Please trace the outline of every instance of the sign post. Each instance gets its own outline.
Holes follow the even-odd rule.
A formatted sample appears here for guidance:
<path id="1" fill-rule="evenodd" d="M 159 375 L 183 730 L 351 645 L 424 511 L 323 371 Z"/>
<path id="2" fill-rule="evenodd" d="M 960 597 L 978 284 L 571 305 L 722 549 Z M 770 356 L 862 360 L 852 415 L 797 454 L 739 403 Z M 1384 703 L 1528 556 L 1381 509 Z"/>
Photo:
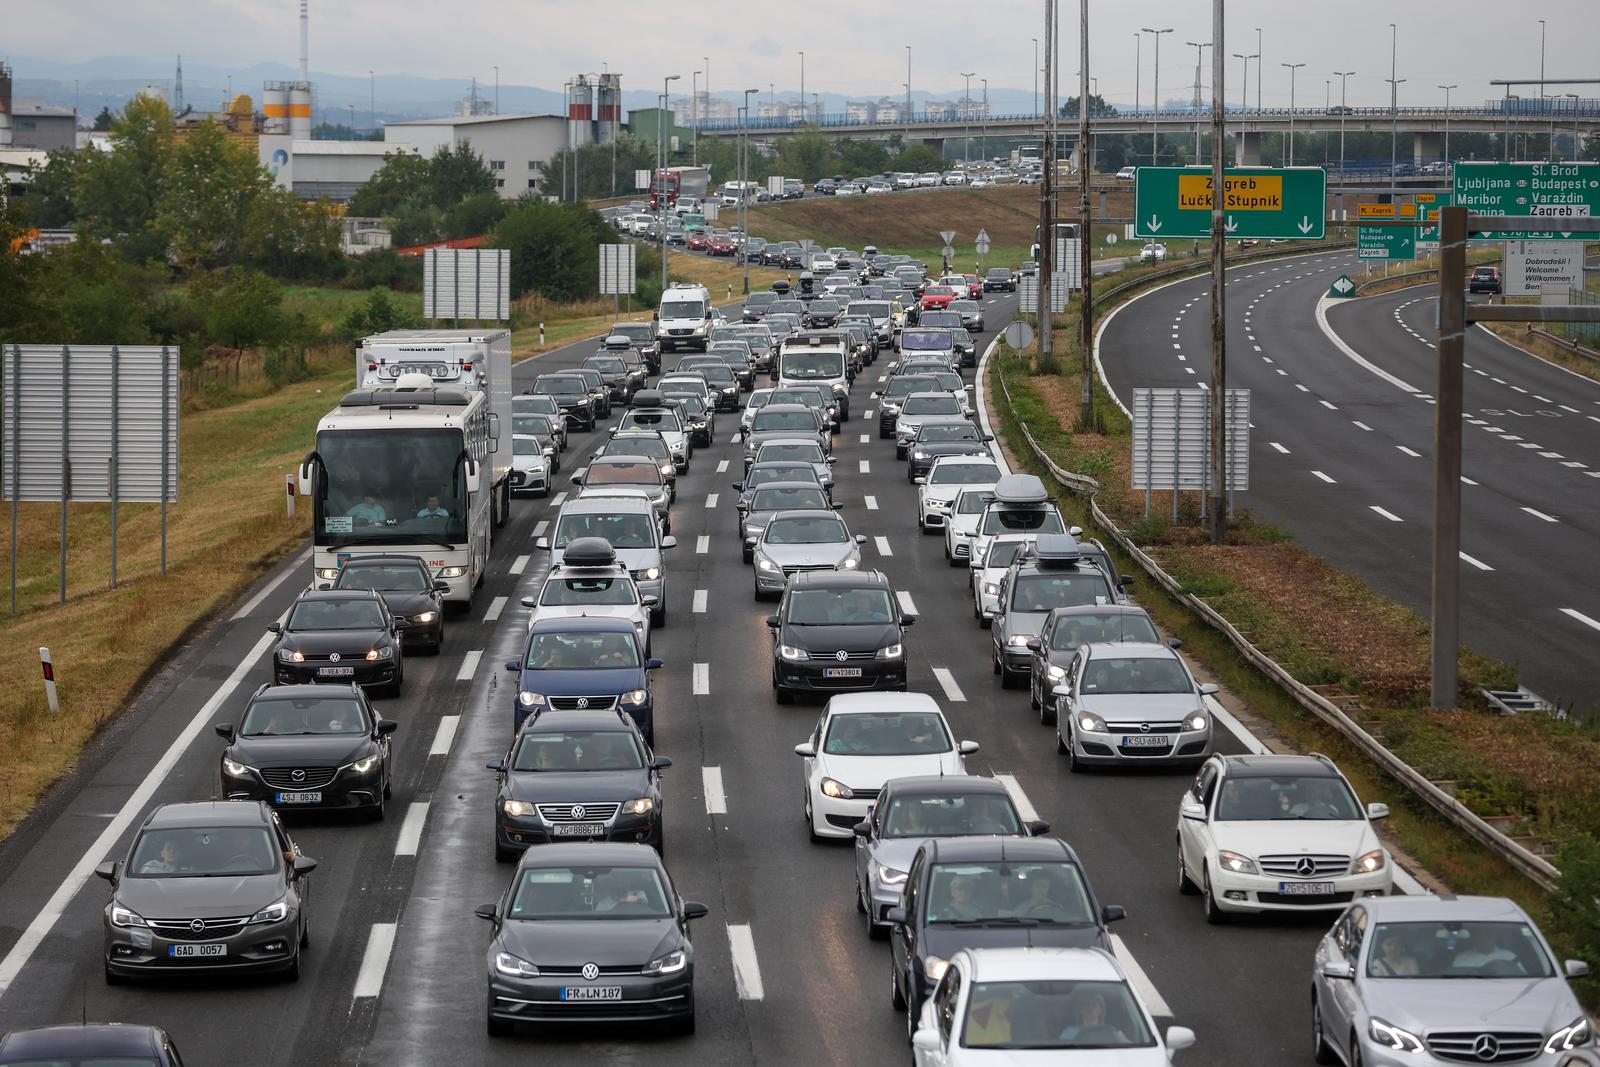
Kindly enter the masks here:
<path id="1" fill-rule="evenodd" d="M 1325 234 L 1326 174 L 1321 168 L 1243 168 L 1226 170 L 1223 207 L 1225 235 L 1230 239 L 1321 240 Z M 1134 237 L 1156 239 L 1184 238 L 1205 239 L 1211 237 L 1212 175 L 1208 167 L 1140 167 L 1136 173 Z"/>

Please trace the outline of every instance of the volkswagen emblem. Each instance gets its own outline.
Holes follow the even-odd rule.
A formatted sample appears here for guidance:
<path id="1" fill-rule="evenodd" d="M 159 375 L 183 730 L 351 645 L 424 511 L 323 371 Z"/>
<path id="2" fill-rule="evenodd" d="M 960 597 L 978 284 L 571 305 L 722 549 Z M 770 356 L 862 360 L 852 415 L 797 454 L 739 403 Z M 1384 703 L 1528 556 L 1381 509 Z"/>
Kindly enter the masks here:
<path id="1" fill-rule="evenodd" d="M 583 978 L 588 981 L 595 981 L 599 976 L 599 968 L 594 962 L 590 962 L 583 965 L 581 973 Z"/>
<path id="2" fill-rule="evenodd" d="M 206 925 L 203 919 L 195 918 L 189 924 L 190 930 L 195 933 L 202 933 L 205 929 Z"/>
<path id="3" fill-rule="evenodd" d="M 1303 856 L 1296 861 L 1295 869 L 1297 873 L 1303 877 L 1309 877 L 1316 873 L 1316 863 L 1310 856 Z"/>
<path id="4" fill-rule="evenodd" d="M 848 654 L 846 650 L 840 649 L 835 654 L 835 659 L 841 662 L 847 661 L 848 657 Z"/>
<path id="5" fill-rule="evenodd" d="M 1498 1057 L 1500 1049 L 1498 1040 L 1494 1034 L 1485 1033 L 1478 1036 L 1473 1045 L 1473 1052 L 1477 1059 L 1484 1062 L 1491 1062 Z"/>
<path id="6" fill-rule="evenodd" d="M 579 697 L 576 701 L 577 708 L 581 709 L 585 709 L 589 707 L 589 699 L 586 697 Z"/>
<path id="7" fill-rule="evenodd" d="M 582 820 L 586 814 L 586 808 L 581 804 L 576 804 L 571 809 L 571 817 L 575 820 Z"/>
<path id="8" fill-rule="evenodd" d="M 341 657 L 339 653 L 335 652 L 329 654 L 329 658 L 330 662 L 338 662 Z"/>
<path id="9" fill-rule="evenodd" d="M 297 768 L 291 771 L 291 779 L 297 782 L 301 782 L 305 780 L 306 776 L 306 770 Z"/>

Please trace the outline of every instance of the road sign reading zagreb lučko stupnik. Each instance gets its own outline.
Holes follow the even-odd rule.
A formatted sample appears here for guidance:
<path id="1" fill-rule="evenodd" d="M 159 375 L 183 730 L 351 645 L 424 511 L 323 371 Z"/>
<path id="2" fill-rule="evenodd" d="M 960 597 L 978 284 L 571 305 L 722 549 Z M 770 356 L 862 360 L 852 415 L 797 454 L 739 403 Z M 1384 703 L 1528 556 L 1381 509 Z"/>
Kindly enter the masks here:
<path id="1" fill-rule="evenodd" d="M 1326 175 L 1322 168 L 1242 168 L 1226 170 L 1223 203 L 1227 238 L 1318 240 L 1325 236 Z M 1209 167 L 1140 167 L 1136 173 L 1135 202 L 1135 236 L 1152 239 L 1209 237 L 1211 232 L 1212 178 Z"/>

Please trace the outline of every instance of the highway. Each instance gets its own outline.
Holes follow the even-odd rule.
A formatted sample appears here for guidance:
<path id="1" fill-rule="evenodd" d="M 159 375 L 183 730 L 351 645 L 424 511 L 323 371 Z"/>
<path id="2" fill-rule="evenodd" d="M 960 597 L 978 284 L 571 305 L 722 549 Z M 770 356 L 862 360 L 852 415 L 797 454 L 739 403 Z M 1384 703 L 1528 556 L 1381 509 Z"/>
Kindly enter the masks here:
<path id="1" fill-rule="evenodd" d="M 1326 321 L 1342 346 L 1320 329 L 1315 310 L 1335 277 L 1358 268 L 1352 251 L 1237 266 L 1229 272 L 1227 311 L 1229 386 L 1252 389 L 1251 488 L 1238 502 L 1295 535 L 1307 548 L 1427 617 L 1430 588 L 1435 301 L 1427 287 L 1330 303 Z M 1600 628 L 1600 588 L 1577 581 L 1563 563 L 1589 559 L 1600 535 L 1600 384 L 1568 372 L 1470 329 L 1466 357 L 1461 633 L 1466 644 L 1518 666 L 1523 683 L 1547 699 L 1589 710 L 1600 704 L 1593 659 Z M 1210 362 L 1209 278 L 1170 283 L 1124 306 L 1103 329 L 1100 356 L 1109 384 L 1125 406 L 1137 387 L 1192 387 L 1207 380 Z"/>
<path id="2" fill-rule="evenodd" d="M 107 987 L 101 978 L 103 883 L 88 874 L 96 862 L 120 852 L 150 804 L 213 796 L 220 743 L 210 729 L 268 678 L 266 626 L 284 611 L 309 577 L 304 553 L 287 561 L 164 665 L 135 706 L 114 718 L 72 774 L 0 849 L 0 865 L 12 873 L 0 884 L 0 1028 L 99 1018 L 156 1023 L 172 1031 L 188 1064 L 512 1064 L 540 1056 L 559 1063 L 858 1064 L 906 1060 L 904 1017 L 890 1009 L 887 947 L 869 940 L 853 904 L 851 847 L 807 843 L 799 760 L 790 752 L 816 721 L 817 704 L 778 708 L 769 689 L 770 638 L 739 555 L 731 491 L 740 463 L 733 417 L 722 415 L 714 447 L 697 450 L 674 505 L 668 625 L 655 633 L 657 750 L 675 761 L 665 775 L 666 862 L 685 898 L 707 902 L 711 915 L 695 924 L 699 1035 L 685 1039 L 623 1028 L 486 1037 L 484 953 L 490 929 L 471 912 L 499 895 L 511 870 L 493 860 L 490 815 L 495 779 L 483 766 L 509 742 L 510 693 L 500 663 L 519 647 L 527 612 L 517 602 L 540 582 L 547 558 L 532 547 L 564 497 L 516 501 L 470 615 L 452 617 L 443 654 L 410 658 L 403 697 L 378 702 L 381 713 L 399 721 L 394 799 L 382 824 L 292 817 L 288 829 L 314 859 L 311 945 L 300 981 L 193 981 Z M 1173 852 L 1177 804 L 1187 772 L 1069 774 L 1021 690 L 1002 691 L 988 664 L 989 633 L 973 623 L 965 571 L 946 566 L 939 539 L 917 534 L 913 486 L 874 426 L 872 391 L 882 360 L 854 382 L 851 420 L 836 439 L 838 494 L 852 531 L 869 535 L 864 563 L 887 570 L 919 618 L 907 645 L 912 688 L 936 696 L 959 736 L 982 743 L 968 769 L 1008 777 L 1018 797 L 1076 848 L 1101 899 L 1126 906 L 1130 918 L 1112 928 L 1160 1022 L 1192 1026 L 1200 1042 L 1180 1063 L 1274 1065 L 1307 1062 L 1309 965 L 1327 915 L 1204 924 L 1199 900 L 1177 894 Z M 1286 441 L 1303 468 L 1315 441 L 1306 411 L 1274 413 L 1262 395 L 1259 438 Z M 1117 331 L 1164 321 L 1196 291 L 1188 284 L 1164 290 L 1118 321 Z M 541 370 L 576 364 L 594 348 L 586 340 L 522 362 L 515 375 L 520 390 Z M 599 437 L 576 434 L 563 465 L 563 479 Z M 1014 296 L 987 301 L 991 332 L 1011 318 Z M 1257 742 L 1218 726 L 1216 748 L 1239 753 Z M 1341 260 L 1328 257 L 1250 273 L 1321 271 Z M 1325 359 L 1331 386 L 1365 377 Z M 1422 530 L 1407 504 L 1386 494 L 1372 500 L 1407 510 L 1407 531 Z M 1385 399 L 1390 411 L 1427 406 L 1396 394 Z M 1288 483 L 1262 465 L 1259 485 Z M 1139 382 L 1116 367 L 1118 391 Z"/>

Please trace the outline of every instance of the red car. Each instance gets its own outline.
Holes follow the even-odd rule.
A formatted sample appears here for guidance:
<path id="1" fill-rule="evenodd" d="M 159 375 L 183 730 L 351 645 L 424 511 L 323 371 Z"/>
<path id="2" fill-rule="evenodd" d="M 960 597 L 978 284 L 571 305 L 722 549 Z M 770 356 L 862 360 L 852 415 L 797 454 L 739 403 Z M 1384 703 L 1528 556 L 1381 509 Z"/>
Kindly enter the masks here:
<path id="1" fill-rule="evenodd" d="M 736 245 L 731 236 L 725 235 L 712 236 L 707 242 L 706 251 L 710 256 L 733 256 L 736 251 Z"/>
<path id="2" fill-rule="evenodd" d="M 923 292 L 920 301 L 920 309 L 925 310 L 941 310 L 947 308 L 951 301 L 958 298 L 955 289 L 949 286 L 939 285 L 927 287 Z"/>
<path id="3" fill-rule="evenodd" d="M 963 276 L 967 280 L 968 290 L 968 298 L 975 300 L 982 300 L 984 290 L 982 279 L 976 274 L 968 273 Z"/>
<path id="4" fill-rule="evenodd" d="M 709 239 L 704 231 L 697 231 L 690 234 L 686 240 L 686 245 L 687 249 L 697 251 L 705 251 L 708 249 Z"/>

